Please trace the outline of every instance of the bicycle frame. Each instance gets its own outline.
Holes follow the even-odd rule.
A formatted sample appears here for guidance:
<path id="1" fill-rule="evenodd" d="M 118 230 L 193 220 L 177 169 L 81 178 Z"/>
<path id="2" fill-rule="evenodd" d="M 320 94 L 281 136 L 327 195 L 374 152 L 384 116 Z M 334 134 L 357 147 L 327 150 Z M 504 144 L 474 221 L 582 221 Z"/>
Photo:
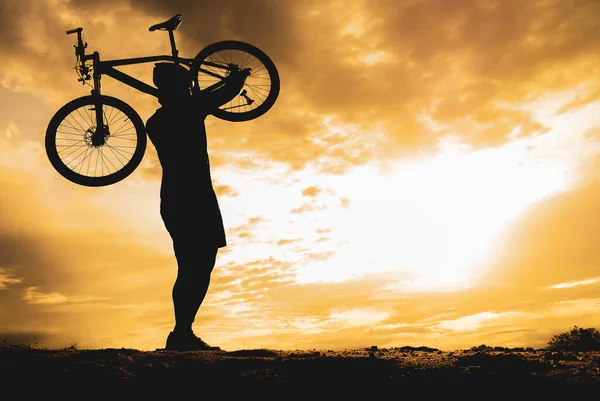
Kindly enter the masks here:
<path id="1" fill-rule="evenodd" d="M 113 68 L 117 66 L 131 65 L 161 61 L 169 61 L 190 66 L 194 59 L 183 58 L 165 55 L 131 58 L 108 60 L 101 61 L 98 53 L 94 52 L 90 58 L 93 61 L 94 89 L 92 94 L 101 94 L 101 90 L 100 79 L 102 75 L 106 75 L 140 91 L 149 94 L 158 98 L 158 92 L 157 88 L 150 85 L 135 78 L 128 74 Z"/>
<path id="2" fill-rule="evenodd" d="M 97 96 L 101 95 L 101 79 L 102 75 L 106 75 L 140 91 L 158 98 L 158 89 L 128 74 L 114 68 L 120 66 L 155 62 L 160 61 L 168 61 L 178 64 L 183 64 L 190 68 L 194 59 L 179 57 L 175 43 L 173 31 L 169 29 L 169 33 L 172 55 L 164 55 L 129 58 L 109 60 L 101 60 L 98 52 L 96 51 L 91 54 L 84 54 L 88 44 L 83 42 L 82 35 L 83 28 L 80 27 L 66 32 L 68 34 L 77 33 L 78 39 L 75 48 L 76 57 L 81 61 L 82 65 L 80 69 L 82 77 L 79 81 L 83 82 L 87 80 L 93 79 L 93 88 L 91 92 L 92 96 Z M 104 143 L 105 131 L 102 112 L 96 112 L 96 130 L 92 136 L 92 141 L 95 146 L 99 146 Z M 199 68 L 202 73 L 221 79 L 225 77 L 205 69 Z M 227 66 L 215 63 L 203 61 L 201 65 L 206 65 L 218 68 L 227 68 Z M 92 62 L 93 71 L 93 76 L 89 76 L 89 68 L 85 65 L 88 60 Z M 200 91 L 210 90 L 219 86 L 218 82 Z M 95 106 L 95 111 L 102 110 L 102 105 L 100 101 Z"/>

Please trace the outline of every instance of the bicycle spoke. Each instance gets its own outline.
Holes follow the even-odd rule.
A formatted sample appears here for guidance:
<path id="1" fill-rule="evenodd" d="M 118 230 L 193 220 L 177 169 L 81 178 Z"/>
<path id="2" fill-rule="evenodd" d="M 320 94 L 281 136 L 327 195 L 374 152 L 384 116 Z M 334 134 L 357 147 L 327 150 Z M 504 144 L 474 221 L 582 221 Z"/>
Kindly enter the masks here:
<path id="1" fill-rule="evenodd" d="M 72 129 L 78 132 L 80 132 L 80 129 L 77 128 L 72 126 L 70 123 L 66 124 L 65 125 L 66 121 L 65 119 L 60 125 L 59 123 L 59 127 L 62 127 L 66 129 Z"/>
<path id="2" fill-rule="evenodd" d="M 89 156 L 88 160 L 87 173 L 85 174 L 89 175 L 91 160 L 92 158 L 90 154 L 90 158 Z"/>
<path id="3" fill-rule="evenodd" d="M 245 63 L 248 56 L 248 60 L 251 56 L 252 55 L 245 53 L 247 52 L 242 52 L 242 60 L 240 66 L 240 68 L 244 69 L 246 65 Z"/>
<path id="4" fill-rule="evenodd" d="M 83 136 L 83 133 L 81 133 L 82 130 L 73 126 L 72 124 L 65 119 L 59 126 L 60 127 L 62 126 L 66 129 L 72 129 L 78 132 L 80 134 L 77 134 Z M 84 130 L 83 132 L 85 132 Z M 75 135 L 74 133 L 73 135 Z M 63 124 L 64 123 L 66 124 Z"/>
<path id="5" fill-rule="evenodd" d="M 111 138 L 116 138 L 120 141 L 126 141 L 133 142 L 137 142 L 137 138 L 135 137 L 130 138 L 122 136 L 118 136 L 116 137 L 111 135 Z M 129 135 L 133 135 L 131 134 L 126 134 Z M 136 147 L 134 146 L 133 146 L 134 148 Z"/>
<path id="6" fill-rule="evenodd" d="M 102 160 L 106 166 L 106 167 L 109 172 L 111 171 L 109 166 L 107 165 L 110 164 L 113 168 L 114 170 L 118 170 L 118 169 L 113 163 L 110 159 L 114 159 L 105 154 L 104 149 L 98 151 L 102 154 Z M 116 159 L 120 162 L 120 160 L 116 156 L 115 154 Z M 108 147 L 109 149 L 111 148 L 109 147 Z"/>
<path id="7" fill-rule="evenodd" d="M 115 124 L 123 118 L 125 117 L 125 124 L 128 120 L 128 118 L 126 115 L 119 111 L 117 111 L 112 119 L 110 124 L 116 123 Z"/>
<path id="8" fill-rule="evenodd" d="M 221 64 L 220 62 L 216 61 L 212 61 L 209 59 L 205 59 L 201 64 L 205 66 L 214 68 L 222 70 L 228 70 L 228 66 L 225 62 L 225 64 Z"/>
<path id="9" fill-rule="evenodd" d="M 70 159 L 71 155 L 82 150 L 83 149 L 84 150 L 88 148 L 88 146 L 84 144 L 83 145 L 79 145 L 77 146 L 73 145 L 68 147 L 64 149 L 62 149 L 63 154 L 60 159 L 66 160 Z M 78 159 L 76 158 L 82 153 L 78 153 L 80 154 L 76 156 L 71 159 L 72 160 Z M 69 150 L 71 151 L 68 154 L 64 154 L 65 151 Z M 57 149 L 58 151 L 58 146 Z M 60 154 L 60 149 L 59 152 Z"/>
<path id="10" fill-rule="evenodd" d="M 81 175 L 81 171 L 83 167 L 87 157 L 88 157 L 88 152 L 90 149 L 91 148 L 87 148 L 82 159 L 82 162 L 80 164 L 79 172 Z"/>
<path id="11" fill-rule="evenodd" d="M 108 157 L 106 155 L 104 151 L 103 152 L 104 157 L 105 155 L 105 159 L 115 171 L 119 169 L 119 168 L 115 166 L 115 164 L 110 160 L 114 160 L 114 158 Z M 116 160 L 120 162 L 120 161 L 117 156 Z M 108 164 L 107 166 L 107 170 L 109 168 Z M 120 164 L 124 165 L 123 163 Z M 109 149 L 111 148 L 109 147 L 108 147 Z"/>
<path id="12" fill-rule="evenodd" d="M 115 112 L 115 108 L 113 107 L 112 106 L 109 114 L 106 120 L 107 121 L 106 124 L 109 125 L 112 123 L 113 119 L 113 115 Z M 106 113 L 105 111 L 107 106 L 106 105 L 103 109 L 104 112 Z M 117 113 L 116 112 L 115 117 L 120 113 L 118 110 Z"/>
<path id="13" fill-rule="evenodd" d="M 135 136 L 135 132 L 131 133 L 127 133 L 115 136 L 116 135 L 111 135 L 111 138 L 115 138 L 121 141 L 137 142 L 137 137 Z"/>
<path id="14" fill-rule="evenodd" d="M 221 52 L 215 54 L 219 54 L 224 63 L 227 65 L 228 63 L 227 58 L 226 60 L 225 55 L 221 54 L 219 53 Z"/>
<path id="15" fill-rule="evenodd" d="M 122 126 L 115 131 L 111 136 L 118 136 L 119 133 L 125 132 L 130 129 L 134 129 L 136 128 L 132 125 L 129 126 L 128 125 L 128 122 L 125 122 Z M 128 127 L 124 129 L 126 130 L 123 130 L 124 126 L 125 128 L 127 126 Z"/>
<path id="16" fill-rule="evenodd" d="M 84 148 L 83 152 L 81 152 L 75 157 L 70 161 L 73 162 L 77 161 L 82 154 L 87 154 L 87 152 L 89 149 L 89 147 L 85 147 L 87 148 Z M 75 171 L 78 166 L 85 160 L 85 158 L 70 169 L 73 169 L 71 170 Z M 68 165 L 70 162 L 66 164 Z"/>
<path id="17" fill-rule="evenodd" d="M 63 119 L 58 126 L 62 128 L 56 130 L 55 145 L 59 157 L 70 170 L 84 176 L 91 177 L 102 177 L 118 171 L 127 165 L 134 156 L 137 145 L 137 134 L 136 127 L 126 114 L 119 109 L 109 105 L 102 105 L 103 122 L 112 133 L 105 138 L 105 142 L 99 146 L 94 146 L 92 139 L 96 126 L 95 111 L 97 107 L 91 104 L 75 109 Z"/>
<path id="18" fill-rule="evenodd" d="M 107 146 L 108 148 L 112 153 L 115 157 L 116 160 L 120 162 L 123 167 L 130 159 L 122 154 L 124 153 L 131 156 L 134 154 L 132 153 L 123 152 L 116 148 L 111 146 Z M 121 161 L 121 158 L 125 160 L 125 162 Z"/>
<path id="19" fill-rule="evenodd" d="M 81 149 L 83 146 L 84 148 L 87 146 L 84 142 L 83 144 L 77 145 L 78 144 L 73 144 L 61 150 L 63 151 L 63 152 L 68 150 L 71 148 L 76 147 L 71 152 L 66 155 L 64 155 L 64 158 L 67 158 L 77 151 Z M 58 151 L 58 147 L 57 145 L 57 149 Z M 60 154 L 60 151 L 59 152 Z"/>
<path id="20" fill-rule="evenodd" d="M 107 119 L 106 110 L 105 112 L 107 106 L 106 105 L 103 109 L 103 113 L 105 117 L 105 125 L 110 126 L 115 122 L 120 114 L 120 110 L 115 113 L 115 109 L 113 107 L 111 110 L 109 114 Z M 114 113 L 114 117 L 113 115 Z"/>
<path id="21" fill-rule="evenodd" d="M 97 152 L 97 158 L 100 162 L 100 166 L 101 176 L 104 176 L 104 167 L 105 165 L 103 151 L 102 153 L 99 149 Z M 99 170 L 96 170 L 96 174 L 98 171 Z"/>
<path id="22" fill-rule="evenodd" d="M 98 170 L 98 164 L 100 157 L 100 156 L 98 153 L 96 156 L 96 160 L 94 170 L 96 173 Z"/>
<path id="23" fill-rule="evenodd" d="M 250 87 L 250 89 L 261 101 L 261 103 L 264 102 L 264 99 L 262 98 L 261 97 L 254 89 L 255 88 Z"/>
<path id="24" fill-rule="evenodd" d="M 133 156 L 133 152 L 128 151 L 128 149 L 135 149 L 135 147 L 127 146 L 117 146 L 111 145 L 107 143 L 107 147 L 115 150 L 121 154 L 121 155 L 126 154 L 131 156 L 132 154 Z"/>
<path id="25" fill-rule="evenodd" d="M 86 108 L 86 115 L 88 118 L 88 122 L 89 120 L 90 127 L 92 127 L 96 125 L 96 122 L 95 115 L 94 116 L 91 109 Z"/>
<path id="26" fill-rule="evenodd" d="M 82 141 L 79 139 L 61 138 L 57 138 L 57 140 L 66 141 Z M 57 131 L 57 133 L 60 133 L 66 135 L 76 136 L 81 137 L 81 135 L 71 133 L 67 133 L 62 131 Z"/>
<path id="27" fill-rule="evenodd" d="M 73 141 L 80 141 L 83 136 L 82 134 L 70 133 L 71 132 L 59 131 L 57 129 L 57 133 L 59 133 L 65 136 L 66 137 L 62 137 L 56 139 L 58 140 Z"/>
<path id="28" fill-rule="evenodd" d="M 251 68 L 253 73 L 254 72 L 259 71 L 263 69 L 261 66 L 262 66 L 262 62 L 259 60 L 255 58 L 254 57 L 254 61 L 249 63 L 249 68 Z M 256 63 L 253 66 L 253 62 Z"/>
<path id="29" fill-rule="evenodd" d="M 264 89 L 263 85 L 258 85 L 246 84 L 247 87 L 252 88 L 255 92 L 257 91 L 265 96 L 265 99 L 267 95 L 268 97 L 269 89 Z"/>
<path id="30" fill-rule="evenodd" d="M 84 128 L 83 127 L 75 117 L 76 116 L 70 116 L 73 120 L 75 123 L 76 124 L 80 127 L 83 132 L 86 132 L 86 129 Z M 78 110 L 75 111 L 79 112 Z"/>
<path id="31" fill-rule="evenodd" d="M 82 120 L 86 120 L 86 117 L 83 116 L 79 110 L 80 109 L 76 109 L 76 110 L 78 114 L 82 119 Z M 80 122 L 76 120 L 79 125 L 81 126 L 82 125 L 78 123 Z M 83 121 L 81 122 L 85 124 L 85 122 Z M 85 132 L 85 128 L 84 130 L 82 126 L 82 128 Z M 90 125 L 93 126 L 93 125 L 94 124 Z"/>

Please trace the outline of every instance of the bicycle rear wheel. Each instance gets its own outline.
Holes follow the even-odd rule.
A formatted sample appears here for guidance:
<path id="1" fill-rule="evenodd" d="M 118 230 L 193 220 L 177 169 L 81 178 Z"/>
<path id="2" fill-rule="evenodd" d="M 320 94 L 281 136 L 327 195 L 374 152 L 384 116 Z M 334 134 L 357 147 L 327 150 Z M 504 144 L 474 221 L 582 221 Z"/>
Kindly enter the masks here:
<path id="1" fill-rule="evenodd" d="M 266 113 L 274 104 L 279 94 L 280 88 L 280 80 L 278 72 L 273 62 L 263 51 L 252 45 L 239 41 L 221 41 L 209 45 L 198 53 L 193 62 L 190 69 L 194 82 L 193 91 L 199 91 L 217 83 L 226 77 L 233 64 L 241 69 L 251 68 L 251 72 L 239 96 L 219 107 L 219 109 L 212 113 L 215 117 L 229 121 L 245 121 L 254 119 Z"/>
<path id="2" fill-rule="evenodd" d="M 140 163 L 145 152 L 147 141 L 145 127 L 138 113 L 125 102 L 109 96 L 94 96 L 90 95 L 75 99 L 65 105 L 55 113 L 48 125 L 45 138 L 46 153 L 52 165 L 60 175 L 74 183 L 85 186 L 94 187 L 110 185 L 122 180 L 131 174 Z M 96 131 L 96 104 L 102 105 L 103 121 L 106 129 L 103 144 L 94 144 L 91 137 Z"/>

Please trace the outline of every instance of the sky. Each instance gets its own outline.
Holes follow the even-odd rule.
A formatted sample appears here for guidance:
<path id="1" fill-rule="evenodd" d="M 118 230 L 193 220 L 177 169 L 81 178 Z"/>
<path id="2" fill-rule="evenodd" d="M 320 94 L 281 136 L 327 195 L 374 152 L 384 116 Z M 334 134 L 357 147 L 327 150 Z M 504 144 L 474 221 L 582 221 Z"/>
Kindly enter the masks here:
<path id="1" fill-rule="evenodd" d="M 229 350 L 256 348 L 289 349 L 338 349 L 364 347 L 427 346 L 448 350 L 477 346 L 544 347 L 554 334 L 578 327 L 600 327 L 600 219 L 597 214 L 600 195 L 600 4 L 595 0 L 351 0 L 223 0 L 215 1 L 153 0 L 3 0 L 0 9 L 0 338 L 15 343 L 52 347 L 161 349 L 174 323 L 170 292 L 177 272 L 171 242 L 159 215 L 160 164 L 150 141 L 140 166 L 126 179 L 106 187 L 84 187 L 64 179 L 50 165 L 43 146 L 46 127 L 56 111 L 68 101 L 90 93 L 76 78 L 73 37 L 64 32 L 82 26 L 88 52 L 98 51 L 103 59 L 170 54 L 167 33 L 147 28 L 182 13 L 182 23 L 174 34 L 181 56 L 192 58 L 205 46 L 220 40 L 241 40 L 262 49 L 274 62 L 281 77 L 281 92 L 273 108 L 255 120 L 231 123 L 209 115 L 206 124 L 213 180 L 223 215 L 229 245 L 219 251 L 208 294 L 193 328 L 208 343 Z M 145 122 L 159 105 L 155 99 L 105 76 L 102 93 L 127 101 Z M 151 63 L 121 69 L 151 83 Z"/>

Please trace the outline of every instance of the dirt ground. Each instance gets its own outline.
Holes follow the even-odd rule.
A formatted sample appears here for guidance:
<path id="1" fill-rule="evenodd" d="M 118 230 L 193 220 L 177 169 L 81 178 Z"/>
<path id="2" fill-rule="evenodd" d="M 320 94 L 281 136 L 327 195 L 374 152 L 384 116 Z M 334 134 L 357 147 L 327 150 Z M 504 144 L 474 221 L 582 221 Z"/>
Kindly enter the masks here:
<path id="1" fill-rule="evenodd" d="M 277 399 L 337 398 L 399 399 L 417 395 L 421 398 L 455 395 L 465 398 L 522 399 L 545 397 L 552 399 L 572 399 L 575 395 L 600 397 L 600 352 L 552 352 L 543 350 L 494 348 L 483 346 L 449 352 L 424 347 L 376 348 L 345 350 L 310 350 L 288 351 L 262 349 L 252 350 L 188 352 L 144 351 L 129 349 L 109 349 L 87 350 L 67 349 L 53 350 L 19 346 L 0 347 L 0 380 L 3 390 L 13 389 L 25 400 L 29 396 L 54 394 L 65 397 L 71 394 L 88 399 L 92 396 L 109 395 L 111 400 L 138 396 L 171 399 L 180 392 L 198 398 L 217 397 L 227 399 L 254 394 Z"/>

